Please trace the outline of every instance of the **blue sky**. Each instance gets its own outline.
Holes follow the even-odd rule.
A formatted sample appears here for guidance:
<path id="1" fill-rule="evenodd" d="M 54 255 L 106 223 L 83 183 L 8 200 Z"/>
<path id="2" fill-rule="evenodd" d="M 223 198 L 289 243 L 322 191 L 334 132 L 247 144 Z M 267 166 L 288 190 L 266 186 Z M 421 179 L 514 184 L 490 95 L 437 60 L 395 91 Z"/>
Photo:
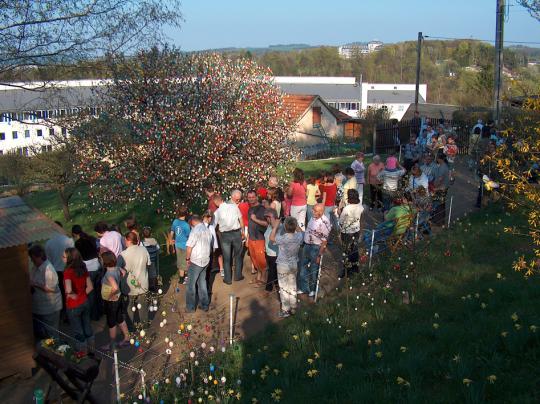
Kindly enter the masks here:
<path id="1" fill-rule="evenodd" d="M 384 42 L 396 42 L 416 39 L 418 30 L 429 36 L 489 39 L 494 38 L 496 0 L 350 0 L 346 1 L 318 0 L 183 0 L 182 9 L 185 20 L 180 30 L 168 30 L 169 36 L 177 46 L 186 51 L 228 47 L 264 47 L 275 44 L 306 43 L 312 45 L 337 45 L 350 42 L 378 39 Z M 540 22 L 532 18 L 523 7 L 515 5 L 517 0 L 506 0 L 511 4 L 510 11 L 505 27 L 505 40 L 540 42 Z"/>

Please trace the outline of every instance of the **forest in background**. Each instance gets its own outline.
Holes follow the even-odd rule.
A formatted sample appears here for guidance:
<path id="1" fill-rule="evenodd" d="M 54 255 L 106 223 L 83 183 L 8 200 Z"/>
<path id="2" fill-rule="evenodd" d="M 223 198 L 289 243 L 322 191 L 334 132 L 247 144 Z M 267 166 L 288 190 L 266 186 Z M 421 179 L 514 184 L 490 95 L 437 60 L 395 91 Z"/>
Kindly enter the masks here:
<path id="1" fill-rule="evenodd" d="M 358 55 L 350 59 L 345 59 L 339 56 L 337 47 L 324 46 L 308 48 L 282 45 L 267 48 L 267 52 L 238 49 L 227 49 L 220 52 L 232 58 L 248 58 L 256 60 L 259 64 L 269 67 L 276 76 L 353 76 L 364 82 L 383 83 L 414 83 L 416 68 L 416 41 L 410 41 L 393 44 L 387 44 L 379 51 L 365 55 Z M 494 47 L 487 43 L 469 40 L 424 40 L 421 67 L 421 82 L 428 85 L 428 102 L 466 106 L 491 106 L 494 80 Z M 540 65 L 528 66 L 529 61 L 540 61 L 540 49 L 525 47 L 510 47 L 504 49 L 504 97 L 528 96 L 540 93 Z M 50 66 L 38 68 L 22 77 L 15 71 L 0 79 L 8 81 L 81 79 L 88 78 L 109 78 L 110 74 L 103 60 L 92 60 L 69 66 Z"/>

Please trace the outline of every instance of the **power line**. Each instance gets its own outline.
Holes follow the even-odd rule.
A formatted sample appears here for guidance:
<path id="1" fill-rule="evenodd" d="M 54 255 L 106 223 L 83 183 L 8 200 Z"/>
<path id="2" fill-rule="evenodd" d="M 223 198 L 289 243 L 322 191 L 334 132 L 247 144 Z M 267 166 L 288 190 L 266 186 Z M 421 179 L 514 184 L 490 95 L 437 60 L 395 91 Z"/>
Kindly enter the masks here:
<path id="1" fill-rule="evenodd" d="M 496 41 L 492 40 L 485 39 L 471 38 L 465 38 L 445 37 L 444 37 L 424 35 L 424 38 L 436 39 L 441 40 L 463 40 L 476 41 L 493 43 Z M 503 41 L 506 43 L 517 44 L 523 44 L 540 45 L 540 42 L 526 41 L 514 41 L 507 40 Z"/>

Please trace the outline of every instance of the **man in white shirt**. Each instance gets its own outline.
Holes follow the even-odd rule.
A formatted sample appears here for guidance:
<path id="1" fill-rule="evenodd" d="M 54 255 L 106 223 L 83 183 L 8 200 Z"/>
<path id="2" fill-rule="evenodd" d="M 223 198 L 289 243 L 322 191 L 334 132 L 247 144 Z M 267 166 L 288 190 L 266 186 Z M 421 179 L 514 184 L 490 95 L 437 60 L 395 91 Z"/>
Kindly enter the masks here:
<path id="1" fill-rule="evenodd" d="M 135 324 L 135 312 L 139 313 L 139 321 L 144 327 L 148 320 L 148 307 L 147 303 L 148 283 L 148 269 L 151 264 L 150 256 L 147 250 L 144 246 L 139 244 L 139 238 L 137 234 L 133 232 L 128 232 L 125 237 L 127 248 L 119 254 L 117 265 L 124 268 L 128 274 L 127 280 L 130 288 L 128 310 L 128 316 L 133 324 Z"/>
<path id="2" fill-rule="evenodd" d="M 95 231 L 99 238 L 100 249 L 100 253 L 106 251 L 110 251 L 114 253 L 117 258 L 124 249 L 124 243 L 121 234 L 115 231 L 109 229 L 108 225 L 103 222 L 98 222 L 94 228 Z"/>
<path id="3" fill-rule="evenodd" d="M 330 232 L 332 228 L 331 222 L 324 214 L 324 205 L 320 204 L 316 204 L 313 208 L 313 214 L 307 226 L 304 236 L 304 246 L 302 260 L 298 282 L 298 294 L 308 293 L 310 297 L 314 296 L 320 263 L 321 256 L 325 252 Z"/>
<path id="4" fill-rule="evenodd" d="M 225 203 L 220 195 L 214 195 L 214 203 L 219 207 L 214 213 L 214 223 L 217 229 L 221 244 L 224 264 L 224 283 L 229 285 L 232 284 L 232 279 L 231 256 L 235 263 L 235 281 L 240 281 L 244 278 L 242 274 L 243 262 L 243 258 L 242 254 L 243 246 L 242 241 L 244 237 L 242 230 L 244 225 L 241 213 L 236 203 L 233 202 Z"/>
<path id="5" fill-rule="evenodd" d="M 198 303 L 203 311 L 209 311 L 209 302 L 206 279 L 206 270 L 210 260 L 210 255 L 212 248 L 212 234 L 202 221 L 198 215 L 191 216 L 191 223 L 192 229 L 186 244 L 186 259 L 188 266 L 188 283 L 186 291 L 186 312 L 191 313 L 195 311 Z"/>
<path id="6" fill-rule="evenodd" d="M 65 264 L 62 258 L 66 249 L 75 247 L 74 240 L 61 233 L 58 233 L 46 242 L 45 247 L 45 253 L 49 262 L 54 268 L 57 273 L 58 281 L 62 298 L 62 316 L 64 316 L 65 294 L 64 288 L 63 275 Z M 63 227 L 61 223 L 56 221 L 57 226 Z"/>

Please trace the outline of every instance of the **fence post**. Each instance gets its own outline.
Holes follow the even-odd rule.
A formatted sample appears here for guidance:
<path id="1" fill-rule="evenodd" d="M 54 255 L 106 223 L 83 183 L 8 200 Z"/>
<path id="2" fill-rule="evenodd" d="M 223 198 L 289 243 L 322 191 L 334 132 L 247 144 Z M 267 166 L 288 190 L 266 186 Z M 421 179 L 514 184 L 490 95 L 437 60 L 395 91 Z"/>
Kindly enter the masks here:
<path id="1" fill-rule="evenodd" d="M 146 374 L 142 368 L 140 371 L 141 378 L 142 390 L 142 394 L 145 401 L 146 399 L 146 393 L 145 376 Z"/>
<path id="2" fill-rule="evenodd" d="M 230 317 L 229 328 L 229 342 L 232 347 L 233 343 L 233 312 L 234 298 L 234 294 L 230 294 L 229 297 L 230 308 L 229 313 Z"/>
<path id="3" fill-rule="evenodd" d="M 374 124 L 372 130 L 372 148 L 373 156 L 377 155 L 376 154 L 376 150 L 377 134 L 377 129 L 376 124 Z"/>
<path id="4" fill-rule="evenodd" d="M 317 301 L 319 288 L 321 273 L 322 268 L 323 256 L 321 255 L 318 272 L 317 279 L 315 294 L 314 299 L 315 304 Z"/>
<path id="5" fill-rule="evenodd" d="M 115 373 L 116 393 L 116 401 L 118 404 L 121 403 L 121 397 L 120 384 L 119 371 L 118 356 L 118 352 L 116 348 L 114 350 L 114 369 Z"/>
<path id="6" fill-rule="evenodd" d="M 418 212 L 416 217 L 415 232 L 415 242 L 418 238 L 418 234 L 419 222 L 419 214 Z"/>
<path id="7" fill-rule="evenodd" d="M 371 269 L 372 263 L 373 250 L 375 234 L 375 229 L 373 229 L 372 232 L 371 243 L 369 257 L 369 264 L 368 268 Z"/>
<path id="8" fill-rule="evenodd" d="M 453 196 L 451 196 L 450 199 L 450 203 L 448 219 L 448 223 L 447 227 L 450 228 L 451 219 L 452 213 L 453 200 Z"/>

